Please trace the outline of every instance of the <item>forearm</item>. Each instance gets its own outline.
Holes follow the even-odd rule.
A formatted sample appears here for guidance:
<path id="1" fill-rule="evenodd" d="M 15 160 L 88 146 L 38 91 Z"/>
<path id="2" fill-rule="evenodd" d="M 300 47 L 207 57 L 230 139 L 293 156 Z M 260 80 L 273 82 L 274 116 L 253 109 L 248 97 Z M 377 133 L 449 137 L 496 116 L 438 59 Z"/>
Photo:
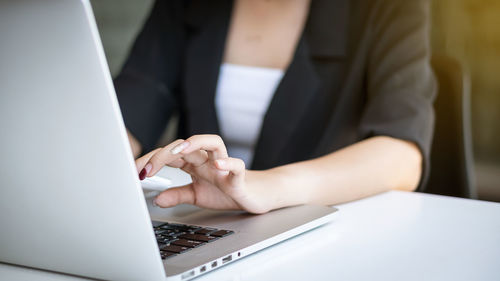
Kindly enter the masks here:
<path id="1" fill-rule="evenodd" d="M 416 145 L 410 142 L 387 137 L 373 137 L 322 157 L 315 159 L 283 166 L 260 173 L 259 177 L 265 180 L 260 182 L 268 195 L 268 199 L 272 209 L 299 204 L 319 204 L 330 205 L 359 199 L 385 191 L 393 189 L 412 191 L 417 187 L 421 173 L 422 156 Z"/>

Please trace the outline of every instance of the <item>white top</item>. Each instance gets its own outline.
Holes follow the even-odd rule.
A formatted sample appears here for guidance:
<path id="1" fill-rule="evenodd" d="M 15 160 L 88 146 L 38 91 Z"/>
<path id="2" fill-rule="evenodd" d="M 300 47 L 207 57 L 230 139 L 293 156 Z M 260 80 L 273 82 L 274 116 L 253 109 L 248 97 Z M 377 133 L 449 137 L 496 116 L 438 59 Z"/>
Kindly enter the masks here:
<path id="1" fill-rule="evenodd" d="M 216 92 L 215 104 L 221 135 L 227 148 L 230 157 L 239 158 L 243 160 L 248 168 L 251 164 L 253 159 L 254 149 L 259 137 L 263 120 L 275 91 L 279 84 L 284 74 L 282 70 L 278 69 L 238 65 L 225 63 L 221 65 Z"/>

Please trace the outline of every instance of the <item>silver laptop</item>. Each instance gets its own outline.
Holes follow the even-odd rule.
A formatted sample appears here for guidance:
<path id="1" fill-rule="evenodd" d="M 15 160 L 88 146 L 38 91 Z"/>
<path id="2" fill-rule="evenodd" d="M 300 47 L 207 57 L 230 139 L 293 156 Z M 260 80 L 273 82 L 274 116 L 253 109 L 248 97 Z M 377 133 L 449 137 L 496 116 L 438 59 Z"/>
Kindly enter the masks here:
<path id="1" fill-rule="evenodd" d="M 85 0 L 0 0 L 0 194 L 0 262 L 15 264 L 101 279 L 122 280 L 187 280 L 238 260 L 257 251 L 331 221 L 335 212 L 334 208 L 315 206 L 302 206 L 281 209 L 264 215 L 252 215 L 241 212 L 221 212 L 202 210 L 176 215 L 155 217 L 158 221 L 152 221 L 139 180 L 90 4 Z"/>

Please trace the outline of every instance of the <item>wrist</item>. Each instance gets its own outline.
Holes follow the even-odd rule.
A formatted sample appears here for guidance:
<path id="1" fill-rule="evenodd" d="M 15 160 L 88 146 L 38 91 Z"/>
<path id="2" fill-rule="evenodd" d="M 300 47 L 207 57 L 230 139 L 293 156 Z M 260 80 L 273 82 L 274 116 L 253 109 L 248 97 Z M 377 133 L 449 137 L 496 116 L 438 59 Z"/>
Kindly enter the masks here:
<path id="1" fill-rule="evenodd" d="M 281 166 L 269 170 L 275 180 L 276 200 L 277 208 L 307 204 L 309 201 L 309 193 L 310 189 L 307 182 L 304 182 L 304 173 L 297 164 L 291 164 L 287 165 Z"/>
<path id="2" fill-rule="evenodd" d="M 305 196 L 306 189 L 297 182 L 297 174 L 293 174 L 293 169 L 289 169 L 285 166 L 275 168 L 261 171 L 247 171 L 246 182 L 247 188 L 255 194 L 260 202 L 262 202 L 262 208 L 269 210 L 281 208 L 289 206 L 299 205 L 307 203 L 307 196 Z"/>

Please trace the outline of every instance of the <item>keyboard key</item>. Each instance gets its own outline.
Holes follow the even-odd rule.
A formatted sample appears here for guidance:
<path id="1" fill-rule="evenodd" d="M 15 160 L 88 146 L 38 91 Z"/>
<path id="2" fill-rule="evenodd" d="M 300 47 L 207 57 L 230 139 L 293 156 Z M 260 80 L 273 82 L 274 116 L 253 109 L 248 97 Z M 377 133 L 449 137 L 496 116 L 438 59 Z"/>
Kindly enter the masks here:
<path id="1" fill-rule="evenodd" d="M 204 242 L 197 241 L 182 239 L 180 239 L 173 242 L 171 243 L 174 245 L 186 247 L 193 248 L 200 246 L 206 243 Z"/>
<path id="2" fill-rule="evenodd" d="M 217 231 L 217 229 L 211 228 L 202 228 L 194 232 L 197 234 L 207 235 L 212 233 L 213 232 Z"/>
<path id="3" fill-rule="evenodd" d="M 164 251 L 160 251 L 161 258 L 164 259 L 169 258 L 167 257 L 175 256 L 176 254 L 172 252 Z"/>
<path id="4" fill-rule="evenodd" d="M 174 226 L 167 224 L 161 226 L 159 226 L 161 227 L 159 228 L 164 230 L 178 232 L 183 231 L 184 228 L 182 228 Z"/>
<path id="5" fill-rule="evenodd" d="M 156 235 L 159 235 L 164 233 L 168 231 L 167 230 L 161 229 L 155 229 L 155 231 L 154 231 Z"/>
<path id="6" fill-rule="evenodd" d="M 172 239 L 177 238 L 175 237 L 183 234 L 183 233 L 181 234 L 176 234 L 172 235 L 168 234 L 156 235 L 157 238 L 168 238 Z"/>
<path id="7" fill-rule="evenodd" d="M 167 235 L 172 237 L 176 237 L 186 233 L 187 232 L 179 231 L 170 231 L 172 232 L 165 233 L 162 235 Z"/>
<path id="8" fill-rule="evenodd" d="M 193 232 L 201 228 L 202 227 L 197 226 L 187 225 L 173 223 L 167 224 L 174 229 L 179 229 L 183 231 L 192 232 Z"/>
<path id="9" fill-rule="evenodd" d="M 174 245 L 168 245 L 166 246 L 161 248 L 162 251 L 166 251 L 176 253 L 182 253 L 191 249 L 192 248 L 180 246 Z"/>
<path id="10" fill-rule="evenodd" d="M 169 238 L 172 236 L 164 235 L 156 235 L 157 240 L 158 239 L 162 239 Z"/>
<path id="11" fill-rule="evenodd" d="M 167 226 L 168 227 L 162 228 L 162 230 L 166 231 L 161 234 L 168 233 L 173 233 L 186 232 L 186 230 L 184 229 L 176 228 L 172 228 Z"/>
<path id="12" fill-rule="evenodd" d="M 160 229 L 166 230 L 170 232 L 193 232 L 201 228 L 202 227 L 196 226 L 186 225 L 170 223 L 171 224 L 166 224 L 159 226 L 162 228 Z"/>
<path id="13" fill-rule="evenodd" d="M 162 238 L 158 239 L 157 237 L 157 242 L 163 244 L 168 244 L 173 242 L 179 239 L 175 238 Z"/>
<path id="14" fill-rule="evenodd" d="M 210 242 L 215 240 L 219 238 L 217 237 L 208 236 L 197 234 L 184 234 L 178 237 L 183 239 L 200 241 L 205 242 Z"/>
<path id="15" fill-rule="evenodd" d="M 219 230 L 210 234 L 211 236 L 222 237 L 235 233 L 233 231 L 227 230 Z"/>
<path id="16" fill-rule="evenodd" d="M 162 259 L 165 259 L 185 252 L 193 248 L 195 248 L 205 244 L 208 242 L 214 241 L 220 238 L 234 233 L 233 231 L 227 230 L 221 230 L 213 228 L 179 224 L 177 223 L 165 223 L 154 228 L 155 235 L 159 246 Z"/>

